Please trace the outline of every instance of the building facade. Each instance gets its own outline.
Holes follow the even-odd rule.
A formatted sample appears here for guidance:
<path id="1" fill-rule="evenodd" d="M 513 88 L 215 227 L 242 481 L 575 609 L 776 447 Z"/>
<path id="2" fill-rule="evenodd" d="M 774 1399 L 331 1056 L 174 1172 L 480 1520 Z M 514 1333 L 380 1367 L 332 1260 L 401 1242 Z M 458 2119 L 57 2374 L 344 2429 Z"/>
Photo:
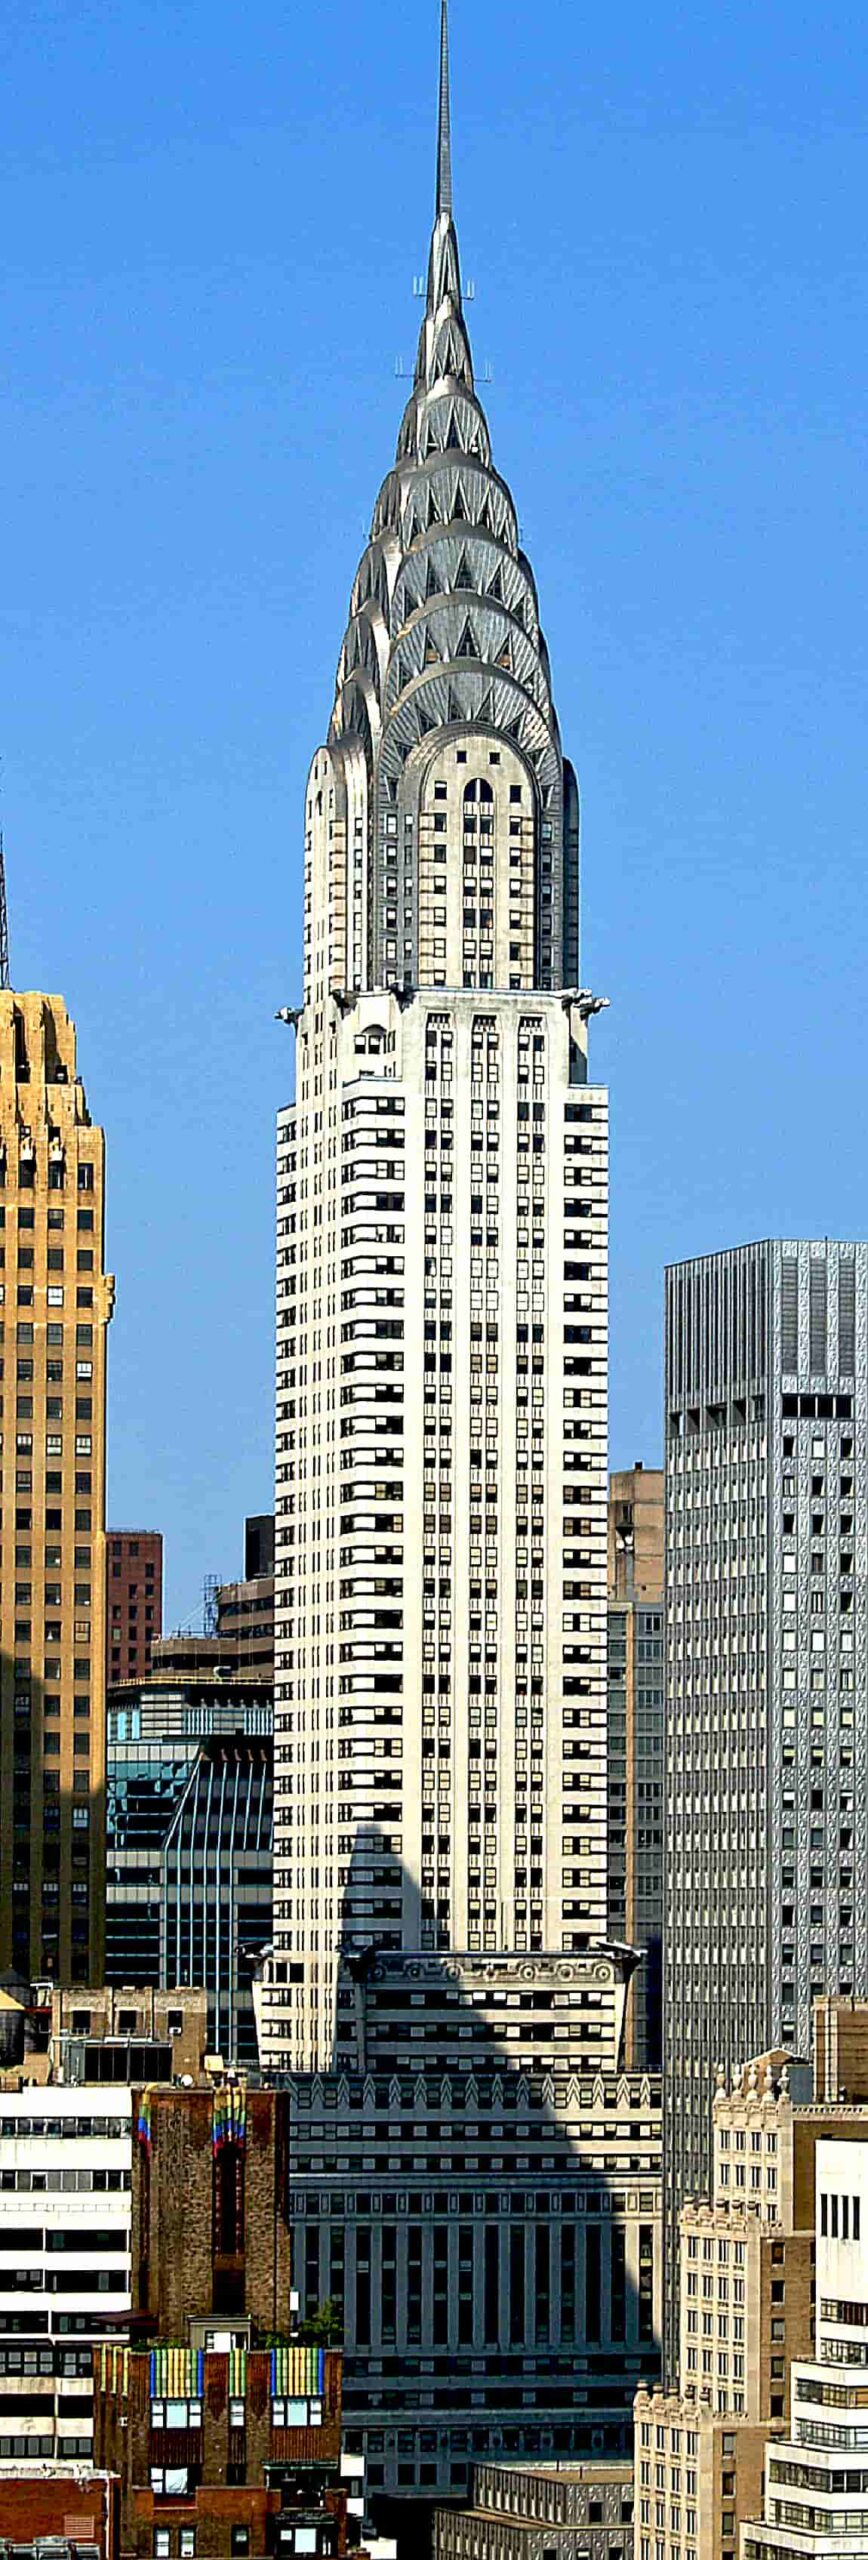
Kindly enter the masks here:
<path id="1" fill-rule="evenodd" d="M 269 1514 L 249 1516 L 245 1523 L 245 1573 L 241 1580 L 217 1585 L 215 1597 L 217 1638 L 239 1675 L 274 1682 L 274 1516 Z"/>
<path id="2" fill-rule="evenodd" d="M 184 1680 L 153 1674 L 150 1680 L 111 1691 L 108 1719 L 106 1971 L 109 1982 L 166 1985 L 180 1979 L 203 1985 L 209 1997 L 210 2049 L 229 2062 L 255 2062 L 257 2050 L 252 1995 L 252 1962 L 270 1937 L 272 1877 L 272 1688 L 251 1678 L 217 1678 L 213 1670 Z"/>
<path id="3" fill-rule="evenodd" d="M 633 2475 L 629 2463 L 539 2464 L 482 2464 L 474 2466 L 471 2507 L 438 2510 L 435 2523 L 434 2560 L 545 2560 L 622 2560 L 632 2560 Z"/>
<path id="4" fill-rule="evenodd" d="M 109 1530 L 107 1537 L 107 1680 L 109 1687 L 121 1682 L 147 1679 L 151 1668 L 153 1643 L 162 1634 L 163 1569 L 163 1542 L 161 1532 L 140 1530 Z"/>
<path id="5" fill-rule="evenodd" d="M 91 2462 L 93 2454 L 93 2347 L 122 2330 L 130 2311 L 130 2237 L 132 2124 L 129 2086 L 32 2086 L 0 2091 L 0 2461 L 20 2468 L 60 2459 Z"/>
<path id="6" fill-rule="evenodd" d="M 467 2496 L 473 2459 L 548 2455 L 567 2460 L 629 2451 L 632 2397 L 640 2377 L 657 2378 L 661 2303 L 659 2079 L 624 2071 L 620 2053 L 632 1954 L 601 1945 L 586 1953 L 555 1956 L 370 1952 L 348 1960 L 339 1982 L 339 2036 L 334 2072 L 288 2078 L 291 2259 L 305 2319 L 329 2303 L 345 2348 L 346 2447 L 363 2456 L 372 2501 L 405 2501 Z"/>
<path id="7" fill-rule="evenodd" d="M 861 2159 L 868 2125 L 868 2003 L 827 1997 L 814 2007 L 812 2063 L 770 2053 L 717 2078 L 712 2112 L 712 2174 L 707 2199 L 687 2203 L 681 2213 L 677 2383 L 671 2391 L 639 2392 L 635 2412 L 636 2560 L 735 2560 L 743 2521 L 761 2513 L 770 2437 L 785 2435 L 791 2373 L 812 2348 L 816 2287 L 815 2191 L 819 2153 L 833 2136 L 840 2156 L 852 2144 Z"/>
<path id="8" fill-rule="evenodd" d="M 861 1815 L 868 1751 L 868 1246 L 829 1242 L 766 1242 L 675 1267 L 666 1274 L 667 1807 L 665 2057 L 672 2116 L 667 2139 L 667 2231 L 673 2273 L 678 2211 L 687 2195 L 707 2192 L 710 2168 L 705 2094 L 718 2061 L 730 2071 L 746 2052 L 809 2046 L 812 1999 L 823 1989 L 864 1994 L 868 1986 L 868 1829 Z M 666 2344 L 674 2359 L 674 2290 Z"/>
<path id="9" fill-rule="evenodd" d="M 625 2053 L 631 2068 L 662 2068 L 663 1795 L 664 1791 L 663 1472 L 638 1465 L 610 1477 L 608 1517 L 608 1697 L 607 1736 L 608 1861 L 607 1882 L 608 1935 L 641 1949 L 642 1962 L 630 1985 Z"/>
<path id="10" fill-rule="evenodd" d="M 105 1724 L 105 1467 L 106 1331 L 113 1304 L 113 1282 L 103 1269 L 104 1137 L 90 1119 L 77 1066 L 75 1028 L 58 996 L 0 991 L 0 1211 L 3 1223 L 3 1301 L 8 1422 L 2 1452 L 3 1573 L 0 1619 L 0 1970 L 67 1981 L 103 1967 Z"/>
<path id="11" fill-rule="evenodd" d="M 304 1002 L 296 1023 L 296 1098 L 279 1122 L 274 1963 L 263 1997 L 263 2059 L 301 2070 L 328 2066 L 340 1948 L 376 1937 L 394 1948 L 584 1949 L 606 1929 L 606 1094 L 587 1080 L 587 996 L 578 986 L 578 805 L 575 778 L 561 750 L 534 584 L 473 380 L 453 219 L 444 9 L 436 210 L 414 387 L 353 589 L 328 740 L 313 758 L 306 799 Z"/>
<path id="12" fill-rule="evenodd" d="M 819 2142 L 816 2161 L 816 2305 L 813 2355 L 792 2365 L 790 2433 L 768 2444 L 760 2519 L 742 2526 L 740 2560 L 817 2560 L 833 2551 L 837 2560 L 861 2560 L 868 2543 L 868 2345 L 868 2256 L 864 2239 L 868 2224 L 868 2143 Z"/>

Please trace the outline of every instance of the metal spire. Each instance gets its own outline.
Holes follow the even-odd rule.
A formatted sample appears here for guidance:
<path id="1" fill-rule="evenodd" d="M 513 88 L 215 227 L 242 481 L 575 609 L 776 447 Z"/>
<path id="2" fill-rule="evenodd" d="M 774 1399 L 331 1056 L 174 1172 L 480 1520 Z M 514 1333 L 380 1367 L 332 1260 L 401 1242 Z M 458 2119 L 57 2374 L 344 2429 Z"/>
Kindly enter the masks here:
<path id="1" fill-rule="evenodd" d="M 452 186 L 448 15 L 448 0 L 441 0 L 440 55 L 437 163 L 436 216 L 452 216 Z"/>

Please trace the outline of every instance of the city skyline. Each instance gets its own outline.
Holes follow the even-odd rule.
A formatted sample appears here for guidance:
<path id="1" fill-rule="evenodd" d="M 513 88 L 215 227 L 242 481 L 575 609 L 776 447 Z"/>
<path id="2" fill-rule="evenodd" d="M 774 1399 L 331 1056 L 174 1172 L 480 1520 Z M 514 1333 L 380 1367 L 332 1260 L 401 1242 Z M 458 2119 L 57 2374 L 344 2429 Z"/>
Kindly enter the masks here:
<path id="1" fill-rule="evenodd" d="M 238 1517 L 269 1495 L 270 1123 L 286 1072 L 275 1007 L 299 992 L 300 783 L 352 552 L 392 418 L 395 355 L 411 360 L 426 86 L 436 33 L 426 8 L 390 70 L 386 24 L 351 53 L 359 103 L 322 86 L 306 29 L 288 67 L 276 17 L 256 17 L 236 120 L 218 141 L 232 42 L 218 17 L 204 70 L 183 41 L 173 45 L 173 106 L 154 104 L 162 80 L 110 95 L 81 33 L 64 35 L 66 91 L 81 107 L 82 144 L 71 142 L 37 30 L 19 36 L 12 64 L 20 111 L 5 183 L 26 248 L 7 287 L 15 357 L 5 459 L 13 509 L 3 789 L 16 983 L 61 986 L 77 1019 L 110 1142 L 109 1259 L 120 1280 L 111 1361 L 109 1518 L 147 1519 L 167 1534 L 168 1620 L 193 1617 L 205 1570 L 231 1570 Z M 453 39 L 469 145 L 461 172 L 462 243 L 479 287 L 473 327 L 499 454 L 517 488 L 550 471 L 570 494 L 558 543 L 539 503 L 530 524 L 564 719 L 585 783 L 584 932 L 589 974 L 613 1000 L 596 1058 L 614 1091 L 613 1466 L 660 1457 L 658 1326 L 664 1260 L 772 1231 L 857 1234 L 858 1094 L 846 1022 L 860 1012 L 865 933 L 851 883 L 858 875 L 853 598 L 860 588 L 846 418 L 859 404 L 850 316 L 851 118 L 843 107 L 847 25 L 825 35 L 809 109 L 798 38 L 780 61 L 743 27 L 694 29 L 695 68 L 674 65 L 675 22 L 631 28 L 632 63 L 553 7 L 533 35 L 517 24 L 512 62 L 491 65 L 491 14 L 459 10 Z M 365 241 L 347 243 L 343 213 L 377 101 L 390 119 L 391 208 L 375 222 L 375 286 Z M 839 1095 L 835 1142 L 819 1151 L 820 1102 L 797 1088 L 807 988 Z M 360 385 L 350 465 L 323 540 L 340 368 Z M 232 1181 L 244 1253 L 209 1250 L 214 1188 Z M 530 228 L 499 212 L 498 175 L 509 164 L 542 205 Z M 141 1207 L 164 1182 L 173 1252 L 155 1255 Z M 315 234 L 323 270 L 341 280 L 341 349 L 315 286 Z M 150 68 L 142 31 L 122 16 L 113 67 Z M 713 104 L 720 106 L 701 199 L 686 192 Z M 549 331 L 539 331 L 539 302 L 560 306 L 554 400 Z M 320 637 L 306 660 L 297 635 L 312 616 Z M 304 709 L 288 720 L 290 670 Z M 195 456 L 197 503 L 181 510 Z M 794 516 L 817 529 L 791 546 Z M 226 1088 L 226 1053 L 246 1063 Z M 250 898 L 250 832 L 260 866 Z"/>

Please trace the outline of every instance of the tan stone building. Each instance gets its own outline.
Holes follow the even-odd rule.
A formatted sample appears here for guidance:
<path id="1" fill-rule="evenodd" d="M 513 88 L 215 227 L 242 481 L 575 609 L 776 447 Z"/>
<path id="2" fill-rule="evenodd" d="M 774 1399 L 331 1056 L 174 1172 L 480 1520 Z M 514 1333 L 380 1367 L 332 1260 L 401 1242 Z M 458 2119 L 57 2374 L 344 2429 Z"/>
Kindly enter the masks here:
<path id="1" fill-rule="evenodd" d="M 104 1968 L 105 1598 L 105 1465 L 106 1331 L 113 1304 L 113 1281 L 103 1270 L 104 1136 L 92 1125 L 77 1068 L 75 1028 L 58 996 L 0 991 L 0 1201 L 5 1397 L 2 1473 L 3 1572 L 0 1612 L 0 1970 L 12 1967 L 24 1978 L 100 1979 Z"/>
<path id="2" fill-rule="evenodd" d="M 785 2432 L 790 2366 L 811 2353 L 814 2320 L 815 2266 L 814 2193 L 817 2143 L 822 2136 L 864 2143 L 868 2124 L 868 2003 L 830 1997 L 815 2004 L 813 2065 L 777 2053 L 760 2057 L 735 2074 L 729 2090 L 721 2073 L 713 2103 L 713 2198 L 688 2202 L 680 2216 L 679 2390 L 638 2393 L 635 2405 L 636 2560 L 734 2560 L 741 2523 L 762 2511 L 766 2441 Z"/>

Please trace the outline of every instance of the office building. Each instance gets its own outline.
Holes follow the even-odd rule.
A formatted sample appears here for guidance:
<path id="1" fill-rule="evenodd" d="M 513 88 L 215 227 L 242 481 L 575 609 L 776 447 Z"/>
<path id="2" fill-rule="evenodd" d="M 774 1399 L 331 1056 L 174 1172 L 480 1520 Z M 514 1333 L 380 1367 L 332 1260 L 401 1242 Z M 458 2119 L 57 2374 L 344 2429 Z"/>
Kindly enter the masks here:
<path id="1" fill-rule="evenodd" d="M 239 1674 L 274 1681 L 274 1515 L 256 1515 L 245 1521 L 245 1570 L 243 1580 L 217 1585 L 215 1597 L 217 1639 Z"/>
<path id="2" fill-rule="evenodd" d="M 271 1935 L 272 1849 L 272 1686 L 253 1677 L 217 1677 L 215 1665 L 187 1679 L 163 1675 L 160 1656 L 149 1680 L 111 1690 L 108 1718 L 106 1968 L 110 1983 L 167 1985 L 179 1979 L 203 1985 L 208 1994 L 210 2050 L 228 2062 L 254 2062 L 257 2051 L 252 1995 L 252 1963 Z"/>
<path id="3" fill-rule="evenodd" d="M 438 2510 L 435 2518 L 434 2560 L 534 2560 L 544 2552 L 550 2560 L 632 2560 L 633 2475 L 631 2463 L 535 2463 L 474 2465 L 470 2507 Z"/>
<path id="4" fill-rule="evenodd" d="M 606 1932 L 606 1094 L 588 1081 L 587 1018 L 595 1003 L 578 985 L 578 790 L 561 748 L 534 583 L 473 379 L 453 218 L 444 8 L 435 217 L 415 380 L 353 589 L 327 743 L 315 752 L 305 800 L 305 991 L 296 1029 L 296 1098 L 279 1123 L 274 1960 L 263 2015 L 263 2060 L 300 2071 L 329 2064 L 339 1949 L 376 1937 L 393 1948 L 583 1950 Z M 402 1870 L 397 1896 L 380 1894 L 383 1862 Z"/>
<path id="5" fill-rule="evenodd" d="M 28 2054 L 0 2083 L 0 2510 L 3 2493 L 3 2465 L 30 2472 L 55 2461 L 89 2463 L 93 2455 L 93 2352 L 100 2340 L 127 2335 L 131 2303 L 130 2236 L 134 2074 L 152 2083 L 202 2075 L 206 2007 L 200 1995 L 174 1989 L 162 1999 L 89 1987 L 73 1992 L 53 1991 L 48 2051 Z"/>
<path id="6" fill-rule="evenodd" d="M 868 2311 L 868 2141 L 845 2144 L 831 2139 L 818 2143 L 816 2162 L 816 2297 L 813 2354 L 794 2362 L 791 2375 L 791 2409 L 788 2435 L 768 2442 L 761 2518 L 741 2527 L 740 2560 L 820 2560 L 833 2552 L 836 2560 L 862 2560 L 868 2541 L 868 2393 L 866 2382 Z"/>
<path id="7" fill-rule="evenodd" d="M 77 1066 L 75 1028 L 58 996 L 0 990 L 0 1206 L 4 1235 L 3 1317 L 7 1423 L 2 1452 L 3 1569 L 0 1608 L 0 1759 L 0 1970 L 63 1981 L 102 1971 L 104 1906 L 103 1819 L 105 1724 L 105 1446 L 106 1336 L 114 1288 L 103 1261 L 104 1138 L 90 1118 Z"/>
<path id="8" fill-rule="evenodd" d="M 160 1531 L 109 1530 L 107 1534 L 107 1686 L 149 1677 L 154 1642 L 162 1633 L 163 1543 Z"/>
<path id="9" fill-rule="evenodd" d="M 345 2349 L 344 2402 L 348 2451 L 364 2456 L 370 2498 L 412 2553 L 418 2500 L 467 2496 L 474 2459 L 623 2457 L 630 2449 L 632 2397 L 640 2377 L 657 2380 L 661 2297 L 659 2080 L 624 2071 L 620 2057 L 631 1953 L 603 1946 L 558 1956 L 367 1952 L 350 1957 L 340 1976 L 335 2072 L 287 2077 L 291 2259 L 304 2319 L 330 2302 Z"/>
<path id="10" fill-rule="evenodd" d="M 625 2047 L 629 2067 L 660 2070 L 662 2055 L 663 1794 L 664 1790 L 663 1472 L 638 1465 L 610 1477 L 608 1515 L 608 1734 L 607 1757 L 608 1837 L 608 1933 L 611 1940 L 629 1943 L 641 1951 L 642 1962 L 631 1981 Z"/>
<path id="11" fill-rule="evenodd" d="M 131 2093 L 128 2086 L 40 2085 L 0 2093 L 0 2461 L 28 2464 L 57 2458 L 90 2462 L 93 2454 L 92 2373 L 94 2343 L 117 2332 L 130 2311 L 130 2243 Z"/>
<path id="12" fill-rule="evenodd" d="M 868 1991 L 868 1829 L 860 1810 L 860 1774 L 868 1749 L 868 1358 L 868 1245 L 826 1242 L 764 1242 L 671 1268 L 666 1286 L 667 1818 L 665 2046 L 667 2103 L 667 2280 L 673 2275 L 678 2211 L 687 2195 L 708 2192 L 709 2164 L 706 2094 L 715 2067 L 782 2046 L 809 2049 L 811 2001 L 820 1990 Z M 666 2347 L 674 2361 L 674 2281 Z"/>
<path id="13" fill-rule="evenodd" d="M 707 2200 L 691 2200 L 681 2211 L 678 2380 L 672 2390 L 639 2391 L 635 2412 L 636 2560 L 735 2560 L 741 2524 L 761 2511 L 768 2438 L 785 2435 L 791 2369 L 812 2347 L 815 2281 L 815 2188 L 818 2154 L 828 2136 L 862 2154 L 868 2131 L 868 2004 L 828 1997 L 814 2007 L 812 2063 L 772 2052 L 738 2067 L 730 2079 L 720 2070 L 713 2098 L 712 2176 Z"/>

